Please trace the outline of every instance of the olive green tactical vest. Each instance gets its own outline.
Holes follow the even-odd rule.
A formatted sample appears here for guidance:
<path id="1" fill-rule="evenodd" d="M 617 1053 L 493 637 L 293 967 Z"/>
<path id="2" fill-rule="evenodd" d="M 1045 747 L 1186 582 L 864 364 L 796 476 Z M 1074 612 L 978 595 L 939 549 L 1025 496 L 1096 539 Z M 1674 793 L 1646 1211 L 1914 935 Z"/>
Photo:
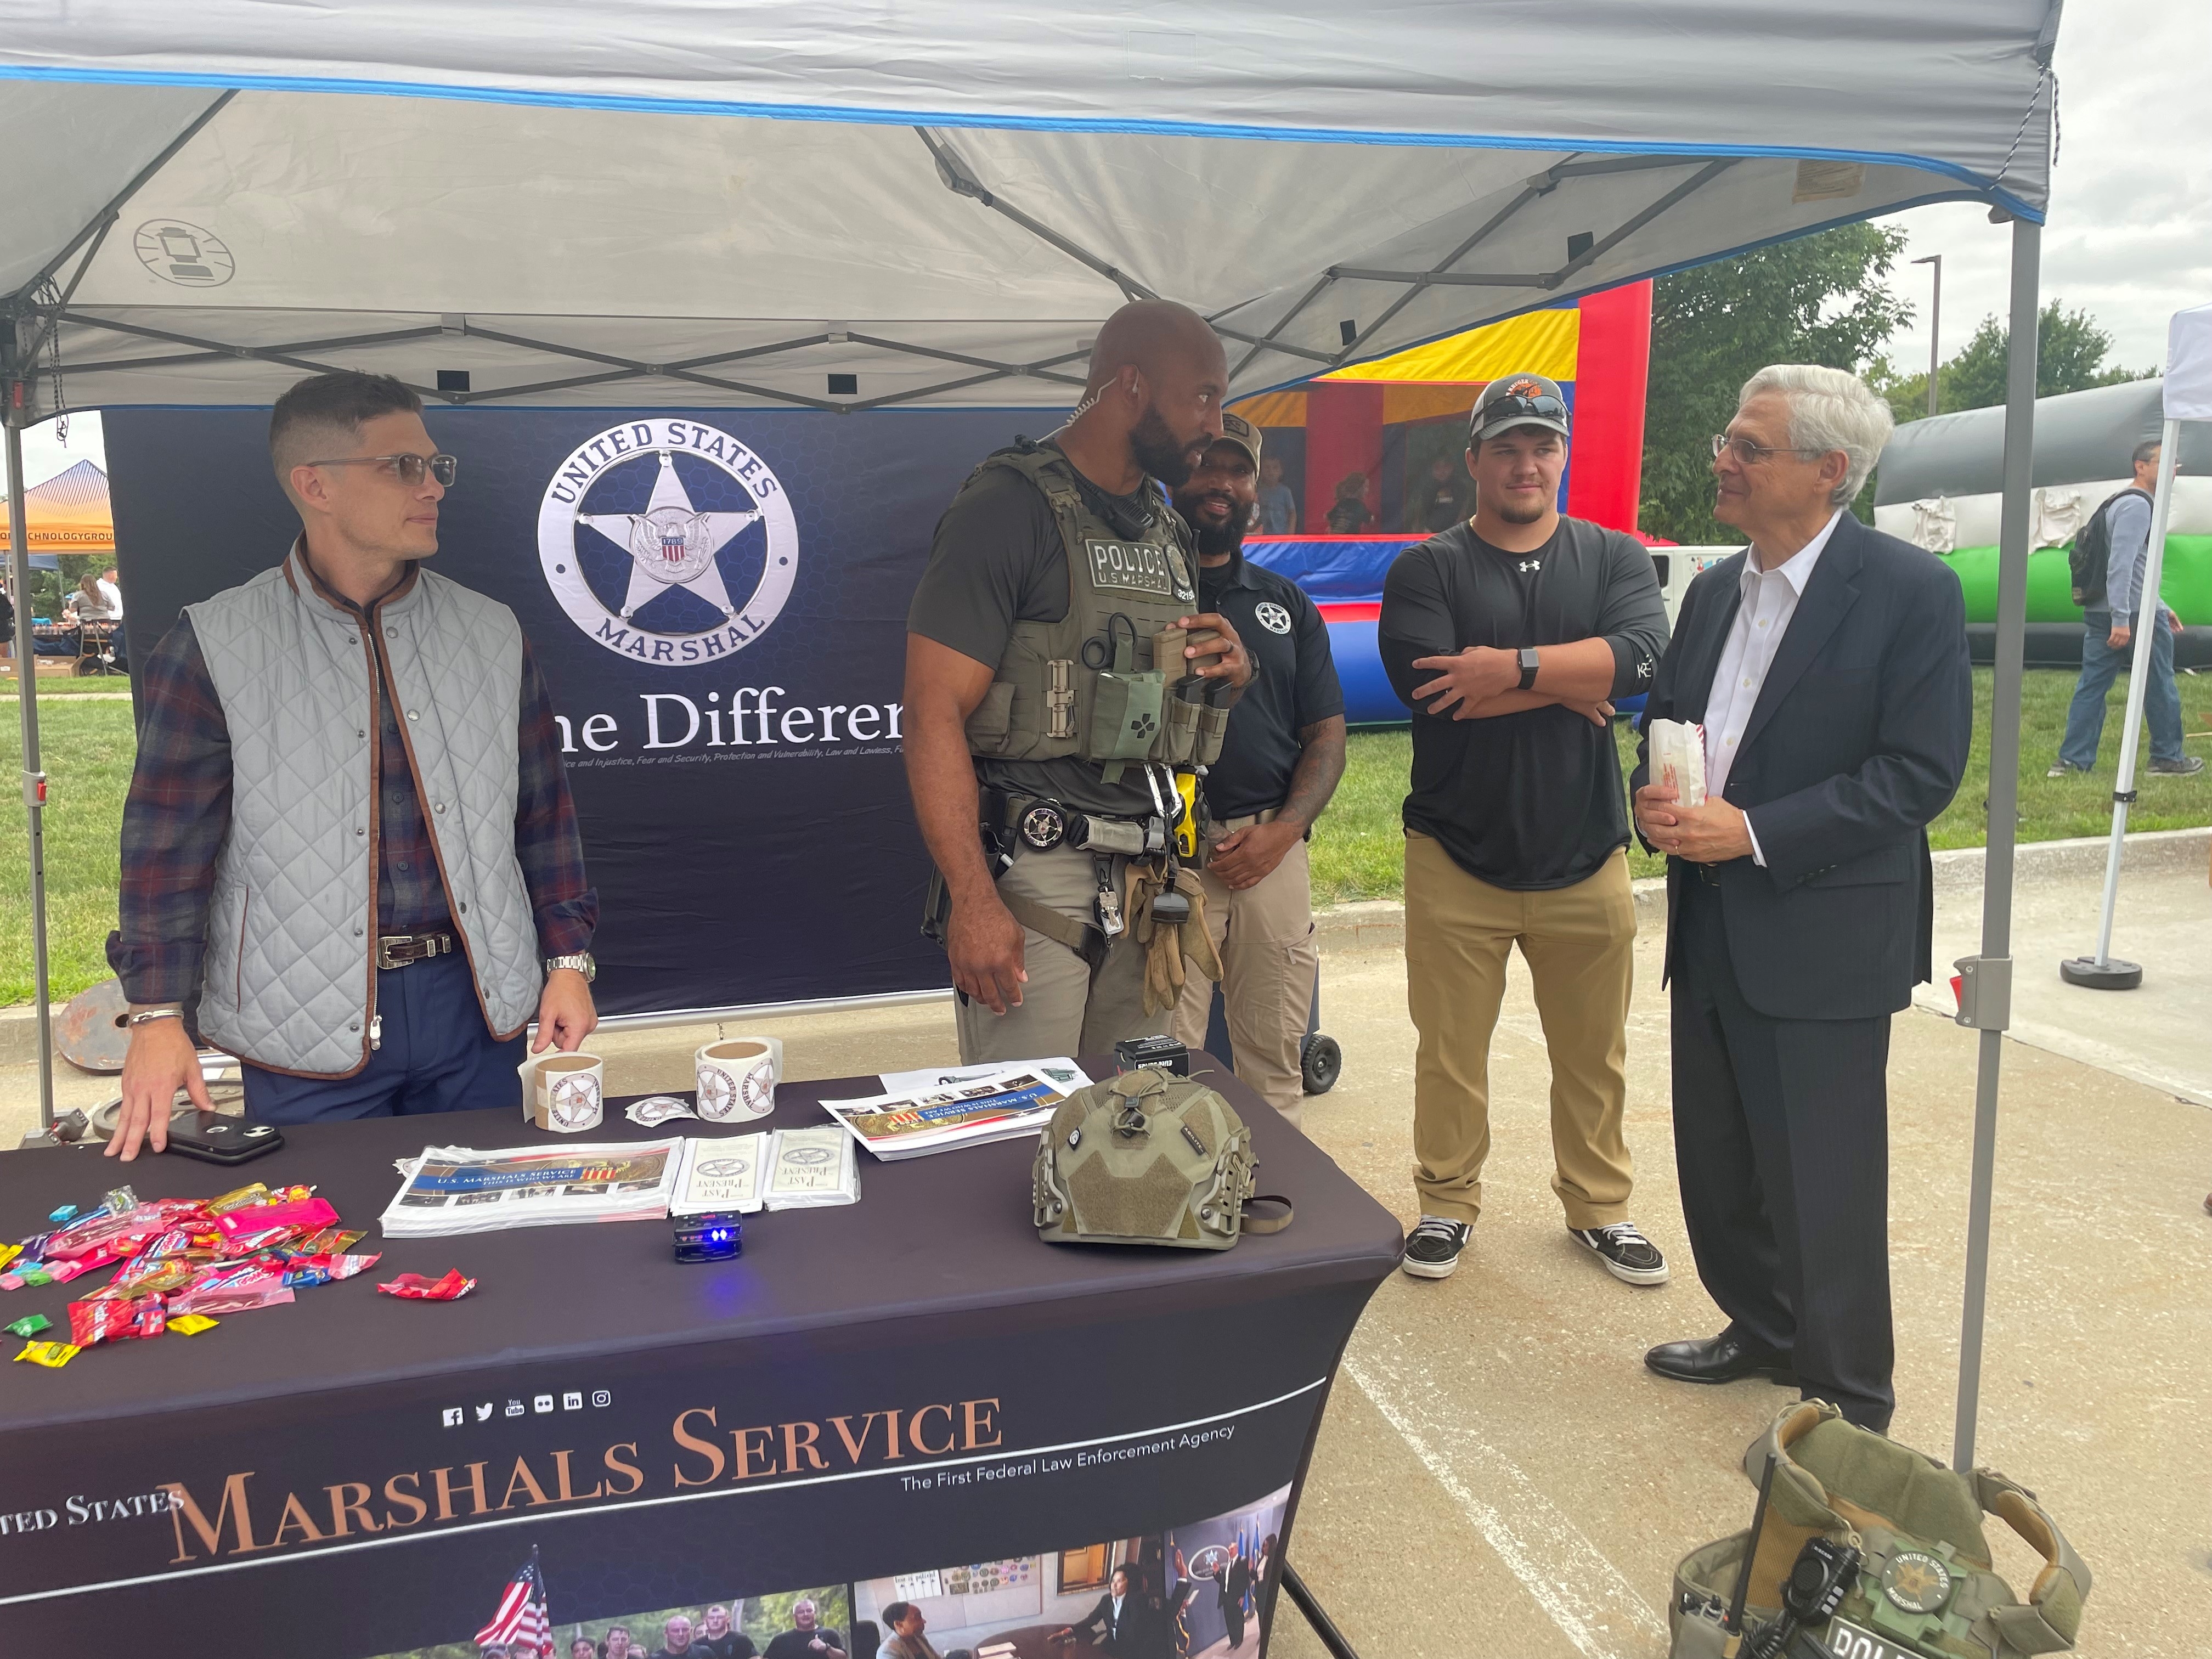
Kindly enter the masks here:
<path id="1" fill-rule="evenodd" d="M 1162 501 L 1153 501 L 1149 522 L 1137 538 L 1124 537 L 1085 503 L 1071 463 L 1057 449 L 1025 441 L 988 457 L 963 489 L 997 466 L 1019 473 L 1045 496 L 1060 531 L 1069 571 L 1069 607 L 1060 622 L 1018 622 L 985 697 L 965 724 L 969 749 L 976 757 L 1008 761 L 1046 761 L 1072 757 L 1098 763 L 1106 783 L 1118 782 L 1124 768 L 1143 762 L 1206 764 L 1217 757 L 1228 714 L 1194 699 L 1182 673 L 1181 617 L 1195 610 L 1194 561 L 1183 523 Z M 1172 659 L 1156 662 L 1156 646 L 1163 643 Z"/>

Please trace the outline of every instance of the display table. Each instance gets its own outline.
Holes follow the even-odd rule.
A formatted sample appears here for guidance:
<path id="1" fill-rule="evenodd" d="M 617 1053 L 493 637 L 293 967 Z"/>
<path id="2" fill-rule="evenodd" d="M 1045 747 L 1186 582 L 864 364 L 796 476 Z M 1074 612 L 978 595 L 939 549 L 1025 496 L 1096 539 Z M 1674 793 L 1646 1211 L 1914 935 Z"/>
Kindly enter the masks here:
<path id="1" fill-rule="evenodd" d="M 90 1204 L 123 1179 L 143 1198 L 211 1195 L 250 1180 L 313 1183 L 384 1258 L 362 1278 L 300 1291 L 295 1304 L 227 1316 L 213 1332 L 91 1347 L 63 1370 L 0 1364 L 0 1650 L 65 1653 L 98 1630 L 179 1659 L 371 1656 L 468 1639 L 535 1546 L 559 1626 L 716 1597 L 762 1595 L 1141 1539 L 1274 1505 L 1285 1538 L 1331 1376 L 1365 1301 L 1399 1258 L 1395 1220 L 1219 1067 L 1211 1078 L 1250 1122 L 1262 1188 L 1295 1200 L 1295 1224 L 1224 1252 L 1043 1245 L 1030 1224 L 1028 1139 L 881 1165 L 863 1153 L 859 1205 L 749 1217 L 740 1260 L 679 1267 L 659 1220 L 385 1242 L 374 1223 L 399 1186 L 392 1162 L 433 1142 L 486 1148 L 563 1140 L 529 1128 L 513 1109 L 286 1128 L 284 1150 L 234 1170 L 164 1155 L 124 1165 L 73 1146 L 0 1154 L 0 1240 L 26 1237 L 60 1203 Z M 866 1078 L 783 1085 L 774 1118 L 726 1129 L 679 1119 L 655 1134 L 610 1111 L 599 1140 L 820 1122 L 817 1099 L 874 1092 Z M 459 1267 L 479 1288 L 453 1304 L 406 1302 L 375 1292 L 375 1280 Z M 66 1332 L 68 1285 L 0 1294 L 0 1322 L 43 1311 Z"/>

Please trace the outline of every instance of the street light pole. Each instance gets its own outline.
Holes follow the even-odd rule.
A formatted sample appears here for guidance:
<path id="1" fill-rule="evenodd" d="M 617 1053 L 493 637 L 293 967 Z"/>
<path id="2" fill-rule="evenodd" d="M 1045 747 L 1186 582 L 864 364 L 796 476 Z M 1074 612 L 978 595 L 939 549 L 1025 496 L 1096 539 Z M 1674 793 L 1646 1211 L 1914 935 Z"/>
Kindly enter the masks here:
<path id="1" fill-rule="evenodd" d="M 1912 260 L 1913 264 L 1932 264 L 1933 286 L 1930 318 L 1930 355 L 1928 384 L 1927 414 L 1932 416 L 1939 413 L 1940 317 L 1942 255 L 1939 253 Z"/>

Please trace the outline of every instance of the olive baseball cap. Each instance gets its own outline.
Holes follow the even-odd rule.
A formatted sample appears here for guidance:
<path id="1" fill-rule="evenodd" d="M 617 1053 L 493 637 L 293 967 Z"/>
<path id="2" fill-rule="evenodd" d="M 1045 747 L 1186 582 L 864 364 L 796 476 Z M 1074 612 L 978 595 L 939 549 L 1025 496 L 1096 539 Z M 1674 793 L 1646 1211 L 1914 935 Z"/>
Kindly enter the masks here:
<path id="1" fill-rule="evenodd" d="M 1471 446 L 1516 428 L 1534 426 L 1569 435 L 1568 405 L 1559 385 L 1550 379 L 1531 374 L 1510 374 L 1492 380 L 1479 396 L 1471 415 L 1469 438 Z"/>
<path id="2" fill-rule="evenodd" d="M 1224 410 L 1221 416 L 1224 440 L 1237 445 L 1248 453 L 1256 471 L 1260 465 L 1262 441 L 1261 431 L 1243 416 L 1232 410 Z"/>

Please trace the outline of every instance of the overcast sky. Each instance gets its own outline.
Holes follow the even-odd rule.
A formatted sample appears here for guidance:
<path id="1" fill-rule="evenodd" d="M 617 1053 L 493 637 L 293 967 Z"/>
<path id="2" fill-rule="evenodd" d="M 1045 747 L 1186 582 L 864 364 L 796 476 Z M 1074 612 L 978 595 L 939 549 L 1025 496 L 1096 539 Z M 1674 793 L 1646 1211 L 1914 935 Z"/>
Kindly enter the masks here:
<path id="1" fill-rule="evenodd" d="M 2163 363 L 2167 319 L 2176 309 L 2212 301 L 2212 0 L 2067 0 L 2055 63 L 2061 86 L 2058 110 L 2062 140 L 2043 247 L 2042 295 L 2088 311 L 2116 340 L 2109 360 L 2137 369 Z M 1892 220 L 1911 234 L 1904 259 L 1943 254 L 1941 353 L 1953 356 L 1985 315 L 2007 309 L 2010 230 L 1989 224 L 1984 208 L 1954 203 L 1922 208 Z M 1925 369 L 1930 268 L 1901 263 L 1892 284 L 1916 305 L 1915 324 L 1893 338 L 1891 355 L 1903 369 Z"/>
<path id="2" fill-rule="evenodd" d="M 2057 52 L 2062 143 L 2043 251 L 2042 294 L 2089 311 L 2116 339 L 2111 360 L 2135 369 L 2162 364 L 2167 319 L 2177 308 L 2212 301 L 2212 0 L 2068 0 Z M 1941 349 L 1947 358 L 1957 351 L 1984 315 L 2005 310 L 2011 234 L 1976 205 L 1953 204 L 1925 207 L 1895 218 L 1911 235 L 1903 261 L 1934 252 L 1944 255 Z M 35 483 L 86 457 L 102 459 L 97 415 L 76 417 L 66 449 L 53 442 L 51 425 L 25 434 L 27 482 Z M 1892 339 L 1891 355 L 1903 369 L 1925 367 L 1929 269 L 1901 262 L 1892 283 L 1916 305 L 1916 321 Z"/>

